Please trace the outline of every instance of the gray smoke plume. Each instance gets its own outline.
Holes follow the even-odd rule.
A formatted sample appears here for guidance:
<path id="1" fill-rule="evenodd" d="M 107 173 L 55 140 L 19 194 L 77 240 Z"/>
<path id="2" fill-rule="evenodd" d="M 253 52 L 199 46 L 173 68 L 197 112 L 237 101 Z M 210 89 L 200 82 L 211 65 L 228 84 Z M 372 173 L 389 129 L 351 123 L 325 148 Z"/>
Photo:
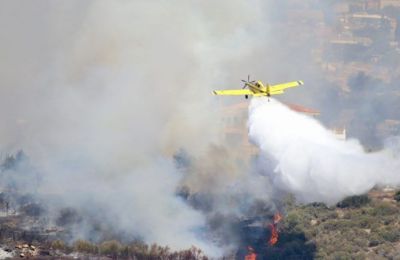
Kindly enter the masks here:
<path id="1" fill-rule="evenodd" d="M 172 162 L 172 155 L 181 148 L 196 157 L 212 161 L 212 157 L 207 155 L 210 144 L 217 142 L 220 131 L 218 105 L 211 93 L 212 89 L 228 86 L 239 78 L 234 73 L 242 75 L 244 65 L 254 55 L 253 51 L 261 47 L 265 34 L 254 34 L 264 27 L 264 16 L 261 1 L 244 2 L 240 1 L 208 2 L 200 3 L 193 1 L 97 1 L 39 2 L 3 1 L 0 5 L 0 27 L 2 34 L 0 45 L 0 117 L 2 121 L 0 132 L 0 150 L 7 153 L 23 149 L 30 159 L 31 166 L 5 170 L 4 174 L 15 180 L 6 187 L 20 188 L 47 203 L 50 221 L 60 223 L 59 212 L 68 206 L 96 222 L 113 226 L 113 233 L 126 234 L 130 238 L 140 238 L 149 243 L 155 242 L 167 245 L 175 249 L 199 246 L 211 255 L 218 255 L 218 251 L 204 234 L 205 216 L 185 203 L 176 194 L 177 187 L 181 184 L 182 174 Z M 77 217 L 74 238 L 102 239 L 84 221 Z"/>

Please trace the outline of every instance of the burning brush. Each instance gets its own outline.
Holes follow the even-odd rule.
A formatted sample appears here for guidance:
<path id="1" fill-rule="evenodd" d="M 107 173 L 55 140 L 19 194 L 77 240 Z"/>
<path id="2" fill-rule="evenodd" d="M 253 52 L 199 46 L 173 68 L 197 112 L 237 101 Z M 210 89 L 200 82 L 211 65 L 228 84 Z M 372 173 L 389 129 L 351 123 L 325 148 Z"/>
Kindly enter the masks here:
<path id="1" fill-rule="evenodd" d="M 268 242 L 268 243 L 270 246 L 274 246 L 278 241 L 279 236 L 277 228 L 277 224 L 282 220 L 282 215 L 278 212 L 274 215 L 274 219 L 272 224 L 269 224 L 269 225 L 271 229 L 271 236 Z"/>
<path id="2" fill-rule="evenodd" d="M 245 260 L 256 260 L 257 256 L 257 254 L 256 254 L 254 249 L 250 246 L 248 246 L 248 253 L 245 257 Z"/>
<path id="3" fill-rule="evenodd" d="M 271 231 L 271 235 L 268 241 L 268 245 L 270 246 L 274 246 L 278 241 L 278 239 L 279 235 L 277 226 L 278 224 L 282 219 L 282 215 L 278 212 L 274 215 L 272 223 L 271 222 L 268 226 L 270 227 Z M 247 255 L 243 258 L 246 260 L 255 260 L 257 259 L 257 255 L 254 248 L 252 246 L 248 246 L 247 249 Z"/>

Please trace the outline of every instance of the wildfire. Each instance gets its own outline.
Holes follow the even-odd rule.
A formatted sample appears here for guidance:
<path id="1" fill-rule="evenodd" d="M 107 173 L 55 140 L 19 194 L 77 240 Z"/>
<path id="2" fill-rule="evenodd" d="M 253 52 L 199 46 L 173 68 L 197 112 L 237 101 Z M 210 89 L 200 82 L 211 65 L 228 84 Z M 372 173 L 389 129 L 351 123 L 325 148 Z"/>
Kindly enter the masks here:
<path id="1" fill-rule="evenodd" d="M 282 215 L 278 212 L 274 215 L 274 223 L 275 225 L 279 223 L 282 219 Z"/>
<path id="2" fill-rule="evenodd" d="M 271 236 L 268 242 L 268 244 L 272 246 L 276 244 L 278 242 L 278 238 L 279 236 L 276 228 L 274 224 L 271 224 L 269 225 L 271 229 Z"/>
<path id="3" fill-rule="evenodd" d="M 257 256 L 257 255 L 254 250 L 251 246 L 248 246 L 248 253 L 245 257 L 245 260 L 256 260 Z"/>
<path id="4" fill-rule="evenodd" d="M 273 221 L 269 226 L 271 230 L 271 236 L 268 242 L 268 243 L 270 246 L 274 246 L 278 241 L 279 233 L 278 235 L 277 224 L 282 220 L 282 216 L 278 211 L 274 216 Z M 249 246 L 248 245 L 247 250 L 248 252 L 244 259 L 245 260 L 255 260 L 257 259 L 257 255 L 254 250 L 253 247 Z"/>
<path id="5" fill-rule="evenodd" d="M 278 241 L 279 236 L 277 228 L 277 224 L 282 220 L 282 216 L 279 212 L 274 215 L 274 219 L 272 224 L 269 224 L 269 225 L 271 229 L 271 236 L 268 242 L 268 243 L 270 246 L 274 246 Z"/>

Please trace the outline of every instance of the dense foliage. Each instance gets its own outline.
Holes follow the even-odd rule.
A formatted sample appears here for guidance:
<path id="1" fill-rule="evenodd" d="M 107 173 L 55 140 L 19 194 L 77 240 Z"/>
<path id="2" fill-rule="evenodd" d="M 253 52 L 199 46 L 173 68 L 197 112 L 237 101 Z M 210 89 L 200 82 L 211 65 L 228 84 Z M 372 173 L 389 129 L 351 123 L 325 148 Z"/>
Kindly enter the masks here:
<path id="1" fill-rule="evenodd" d="M 335 206 L 330 208 L 319 204 L 312 204 L 293 207 L 287 212 L 287 216 L 283 222 L 282 232 L 293 233 L 295 232 L 304 234 L 307 241 L 316 245 L 314 257 L 318 259 L 388 259 L 392 258 L 396 259 L 400 257 L 398 246 L 400 242 L 400 204 L 393 199 L 375 199 L 371 200 L 367 195 L 348 197 Z M 397 193 L 397 198 L 400 193 Z"/>

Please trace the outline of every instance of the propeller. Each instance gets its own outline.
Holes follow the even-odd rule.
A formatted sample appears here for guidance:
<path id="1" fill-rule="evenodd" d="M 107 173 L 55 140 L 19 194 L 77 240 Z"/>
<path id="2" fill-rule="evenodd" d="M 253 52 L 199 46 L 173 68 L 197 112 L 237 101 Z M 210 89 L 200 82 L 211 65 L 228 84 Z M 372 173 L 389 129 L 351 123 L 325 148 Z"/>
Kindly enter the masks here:
<path id="1" fill-rule="evenodd" d="M 245 80 L 240 80 L 245 83 L 243 87 L 241 88 L 243 89 L 247 87 L 248 85 L 246 84 L 253 84 L 256 82 L 254 81 L 250 81 L 250 75 L 248 75 L 247 81 Z"/>

